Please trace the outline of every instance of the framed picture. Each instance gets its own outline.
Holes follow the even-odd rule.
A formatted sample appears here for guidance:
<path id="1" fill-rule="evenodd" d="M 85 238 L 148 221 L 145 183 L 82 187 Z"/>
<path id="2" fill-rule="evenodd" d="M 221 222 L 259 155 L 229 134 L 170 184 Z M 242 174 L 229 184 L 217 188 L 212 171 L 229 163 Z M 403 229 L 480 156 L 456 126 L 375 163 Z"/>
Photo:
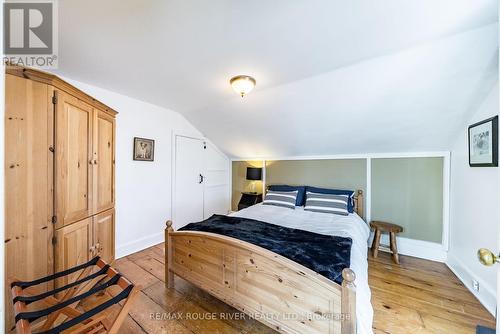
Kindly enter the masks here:
<path id="1" fill-rule="evenodd" d="M 134 139 L 133 160 L 142 161 L 154 161 L 154 141 L 155 140 L 136 137 Z"/>
<path id="2" fill-rule="evenodd" d="M 493 117 L 469 126 L 468 131 L 469 159 L 469 165 L 472 167 L 498 167 L 498 116 Z"/>

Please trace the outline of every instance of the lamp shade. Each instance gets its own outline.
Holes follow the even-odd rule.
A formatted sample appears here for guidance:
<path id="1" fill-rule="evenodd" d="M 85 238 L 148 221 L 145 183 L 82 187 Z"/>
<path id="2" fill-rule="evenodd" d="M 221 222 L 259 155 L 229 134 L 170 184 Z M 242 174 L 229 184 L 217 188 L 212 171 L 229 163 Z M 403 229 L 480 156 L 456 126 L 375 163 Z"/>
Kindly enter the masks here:
<path id="1" fill-rule="evenodd" d="M 247 171 L 246 178 L 248 180 L 262 180 L 262 168 L 251 167 L 247 167 Z"/>
<path id="2" fill-rule="evenodd" d="M 230 79 L 230 84 L 235 92 L 236 92 L 243 97 L 247 94 L 254 88 L 256 84 L 256 80 L 252 77 L 245 75 L 239 75 Z"/>

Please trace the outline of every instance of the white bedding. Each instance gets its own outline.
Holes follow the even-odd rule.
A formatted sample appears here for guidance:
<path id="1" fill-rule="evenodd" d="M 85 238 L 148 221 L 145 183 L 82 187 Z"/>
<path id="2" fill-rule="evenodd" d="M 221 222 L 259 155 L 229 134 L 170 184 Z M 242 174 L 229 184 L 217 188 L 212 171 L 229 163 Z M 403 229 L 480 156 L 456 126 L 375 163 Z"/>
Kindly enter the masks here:
<path id="1" fill-rule="evenodd" d="M 246 209 L 230 214 L 230 216 L 242 217 L 261 221 L 290 228 L 298 229 L 326 235 L 332 235 L 344 237 L 350 237 L 353 241 L 351 252 L 351 261 L 350 268 L 356 273 L 356 298 L 357 334 L 372 334 L 373 309 L 371 303 L 371 294 L 368 283 L 367 241 L 369 236 L 370 230 L 366 223 L 356 214 L 350 214 L 347 216 L 343 216 L 332 214 L 312 212 L 303 210 L 303 207 L 298 207 L 294 210 L 277 206 L 257 204 Z"/>

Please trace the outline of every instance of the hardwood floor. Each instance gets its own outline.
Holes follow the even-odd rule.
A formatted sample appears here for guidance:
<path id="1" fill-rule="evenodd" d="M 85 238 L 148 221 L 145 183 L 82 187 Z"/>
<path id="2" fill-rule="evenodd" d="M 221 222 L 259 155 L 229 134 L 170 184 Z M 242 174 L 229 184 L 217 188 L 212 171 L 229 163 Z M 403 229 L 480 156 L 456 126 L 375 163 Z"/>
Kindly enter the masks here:
<path id="1" fill-rule="evenodd" d="M 380 252 L 377 259 L 369 258 L 369 282 L 372 292 L 372 302 L 375 314 L 373 327 L 375 333 L 405 334 L 410 333 L 444 333 L 448 334 L 475 333 L 476 324 L 494 327 L 494 319 L 444 264 L 404 256 L 400 256 L 400 265 L 393 264 L 388 254 Z M 116 268 L 134 283 L 140 286 L 142 291 L 132 307 L 120 333 L 163 333 L 276 333 L 254 320 L 246 318 L 236 318 L 242 314 L 179 278 L 176 278 L 175 289 L 166 289 L 164 283 L 164 261 L 162 245 L 158 245 L 116 261 Z M 215 314 L 227 314 L 225 319 L 209 319 Z"/>
<path id="2" fill-rule="evenodd" d="M 374 320 L 373 327 L 375 333 L 436 333 L 471 334 L 476 333 L 476 325 L 480 324 L 491 328 L 495 328 L 495 320 L 449 269 L 445 264 L 400 255 L 400 265 L 394 265 L 388 253 L 379 252 L 378 259 L 369 258 L 369 283 L 372 293 L 372 302 L 374 310 Z"/>

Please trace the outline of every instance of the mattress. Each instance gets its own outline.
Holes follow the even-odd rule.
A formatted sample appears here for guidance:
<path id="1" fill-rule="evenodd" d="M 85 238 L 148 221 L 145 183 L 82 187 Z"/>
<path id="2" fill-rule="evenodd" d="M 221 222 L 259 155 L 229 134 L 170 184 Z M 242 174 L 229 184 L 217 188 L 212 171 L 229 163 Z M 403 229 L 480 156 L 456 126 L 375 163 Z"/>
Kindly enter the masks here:
<path id="1" fill-rule="evenodd" d="M 357 334 L 372 334 L 373 310 L 371 303 L 371 294 L 368 282 L 368 260 L 367 262 L 368 241 L 370 230 L 366 223 L 355 213 L 344 216 L 339 215 L 306 211 L 302 207 L 298 207 L 294 210 L 276 206 L 258 204 L 231 214 L 231 216 L 248 218 L 286 227 L 304 230 L 320 234 L 346 237 L 350 237 L 353 241 L 351 252 L 350 268 L 356 273 L 356 302 Z"/>

